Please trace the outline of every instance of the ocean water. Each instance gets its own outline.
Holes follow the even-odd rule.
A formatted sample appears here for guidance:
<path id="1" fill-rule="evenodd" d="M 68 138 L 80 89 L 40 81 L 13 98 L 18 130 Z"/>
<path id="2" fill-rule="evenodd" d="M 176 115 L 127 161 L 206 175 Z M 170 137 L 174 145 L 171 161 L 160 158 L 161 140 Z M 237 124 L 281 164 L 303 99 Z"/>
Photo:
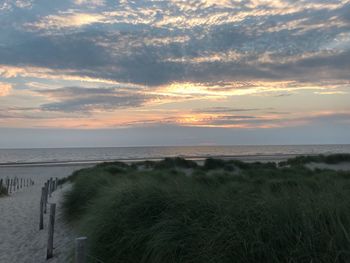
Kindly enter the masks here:
<path id="1" fill-rule="evenodd" d="M 276 145 L 272 146 L 197 146 L 175 147 L 122 147 L 100 148 L 72 148 L 50 149 L 0 149 L 0 165 L 6 165 L 13 164 L 17 165 L 24 164 L 40 164 L 79 163 L 91 163 L 103 161 L 122 160 L 134 160 L 147 159 L 152 160 L 178 156 L 196 159 L 201 159 L 209 157 L 236 158 L 246 160 L 281 160 L 298 155 L 315 154 L 350 153 L 350 145 Z"/>

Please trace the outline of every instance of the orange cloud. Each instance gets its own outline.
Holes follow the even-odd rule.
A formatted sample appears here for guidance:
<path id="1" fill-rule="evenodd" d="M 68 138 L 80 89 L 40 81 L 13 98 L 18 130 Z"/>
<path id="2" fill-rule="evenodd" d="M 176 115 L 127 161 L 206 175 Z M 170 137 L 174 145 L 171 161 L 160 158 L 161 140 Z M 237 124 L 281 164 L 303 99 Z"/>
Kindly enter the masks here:
<path id="1" fill-rule="evenodd" d="M 12 89 L 12 85 L 7 83 L 1 83 L 0 81 L 0 98 L 1 96 L 5 96 L 9 95 Z"/>
<path id="2" fill-rule="evenodd" d="M 316 92 L 320 90 L 320 94 L 338 94 L 344 91 L 340 90 L 348 87 L 349 83 L 346 81 L 331 82 L 313 83 L 310 82 L 300 83 L 296 81 L 247 81 L 238 81 L 234 82 L 210 83 L 194 83 L 188 82 L 178 83 L 174 83 L 160 87 L 152 94 L 158 94 L 166 97 L 170 99 L 174 97 L 174 101 L 178 101 L 179 99 L 186 100 L 199 100 L 197 99 L 215 100 L 227 98 L 233 96 L 247 96 L 251 95 L 260 96 L 272 96 L 283 93 L 291 93 L 301 91 L 312 91 Z"/>

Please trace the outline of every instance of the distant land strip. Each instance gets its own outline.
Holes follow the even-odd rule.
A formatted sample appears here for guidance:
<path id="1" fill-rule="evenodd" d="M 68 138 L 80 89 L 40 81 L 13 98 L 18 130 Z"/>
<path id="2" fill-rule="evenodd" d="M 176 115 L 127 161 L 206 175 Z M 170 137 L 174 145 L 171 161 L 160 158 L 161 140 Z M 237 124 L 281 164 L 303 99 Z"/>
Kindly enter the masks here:
<path id="1" fill-rule="evenodd" d="M 229 159 L 235 159 L 243 161 L 251 162 L 255 162 L 259 161 L 264 162 L 277 162 L 282 161 L 299 156 L 316 156 L 319 154 L 271 154 L 267 155 L 261 154 L 252 154 L 250 155 L 215 155 L 193 156 L 182 156 L 184 155 L 176 156 L 153 157 L 145 158 L 136 158 L 102 159 L 78 160 L 47 161 L 29 162 L 10 162 L 0 163 L 0 167 L 14 167 L 21 166 L 19 167 L 28 166 L 50 166 L 73 165 L 85 165 L 92 164 L 90 165 L 106 162 L 116 162 L 116 161 L 129 163 L 149 160 L 150 161 L 159 161 L 165 158 L 179 157 L 191 160 L 198 161 L 202 161 L 208 158 Z"/>

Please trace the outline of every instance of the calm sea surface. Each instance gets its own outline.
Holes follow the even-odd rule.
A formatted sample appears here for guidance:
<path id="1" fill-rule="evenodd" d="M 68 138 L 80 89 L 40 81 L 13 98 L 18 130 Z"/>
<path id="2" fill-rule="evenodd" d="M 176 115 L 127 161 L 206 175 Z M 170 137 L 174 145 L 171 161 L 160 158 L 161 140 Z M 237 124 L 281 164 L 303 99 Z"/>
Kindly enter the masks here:
<path id="1" fill-rule="evenodd" d="M 209 146 L 163 147 L 134 147 L 96 148 L 75 148 L 53 149 L 0 149 L 0 165 L 9 164 L 25 164 L 32 163 L 36 164 L 67 163 L 84 163 L 115 160 L 162 159 L 160 158 L 178 156 L 190 158 L 223 157 L 234 157 L 251 160 L 273 160 L 284 159 L 292 156 L 306 154 L 320 154 L 343 153 L 350 153 L 350 145 L 309 145 L 287 146 Z"/>

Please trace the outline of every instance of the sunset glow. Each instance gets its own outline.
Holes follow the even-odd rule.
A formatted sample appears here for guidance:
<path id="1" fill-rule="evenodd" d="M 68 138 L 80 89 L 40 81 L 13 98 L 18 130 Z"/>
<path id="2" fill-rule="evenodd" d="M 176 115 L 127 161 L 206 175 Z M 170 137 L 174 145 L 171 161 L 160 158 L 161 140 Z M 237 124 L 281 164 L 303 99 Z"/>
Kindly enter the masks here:
<path id="1" fill-rule="evenodd" d="M 87 130 L 110 129 L 134 129 L 172 127 L 179 129 L 186 127 L 244 130 L 265 130 L 284 129 L 287 133 L 293 129 L 313 129 L 330 124 L 340 131 L 349 129 L 350 111 L 350 2 L 342 0 L 326 1 L 262 1 L 258 0 L 236 1 L 193 0 L 189 1 L 99 1 L 65 0 L 56 5 L 40 0 L 22 0 L 0 2 L 0 21 L 2 32 L 0 39 L 0 129 L 80 129 Z"/>

